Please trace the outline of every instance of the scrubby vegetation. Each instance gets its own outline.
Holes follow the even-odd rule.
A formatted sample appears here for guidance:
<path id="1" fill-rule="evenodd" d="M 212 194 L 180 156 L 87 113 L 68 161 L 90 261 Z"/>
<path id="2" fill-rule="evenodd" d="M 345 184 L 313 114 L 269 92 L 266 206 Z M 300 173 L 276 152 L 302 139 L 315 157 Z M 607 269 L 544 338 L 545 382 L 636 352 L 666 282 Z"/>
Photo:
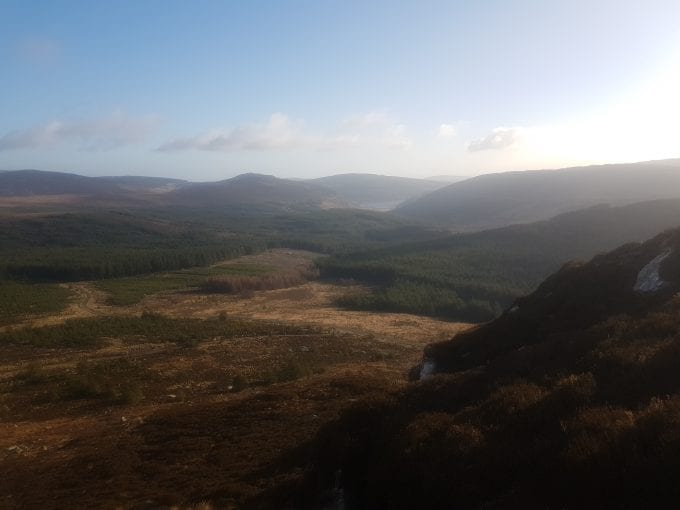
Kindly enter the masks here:
<path id="1" fill-rule="evenodd" d="M 116 359 L 111 361 L 89 362 L 82 362 L 72 369 L 62 370 L 47 370 L 37 365 L 32 365 L 13 378 L 13 391 L 17 391 L 27 387 L 35 387 L 39 389 L 36 400 L 41 403 L 85 399 L 93 399 L 111 403 L 128 405 L 140 402 L 144 397 L 142 388 L 144 382 L 148 383 L 154 375 L 137 363 L 124 359 Z"/>
<path id="2" fill-rule="evenodd" d="M 680 288 L 680 232 L 665 234 L 643 245 L 628 245 L 584 265 L 566 267 L 496 321 L 461 334 L 453 340 L 432 345 L 424 353 L 439 375 L 415 384 L 397 396 L 362 403 L 326 430 L 318 439 L 315 469 L 309 480 L 312 494 L 332 496 L 338 473 L 347 508 L 664 508 L 680 497 L 678 485 L 680 440 L 680 299 L 674 295 Z M 632 290 L 641 267 L 669 247 L 673 254 L 662 264 L 661 276 L 667 284 L 656 293 L 644 294 Z M 318 498 L 308 506 L 323 504 Z"/>
<path id="3" fill-rule="evenodd" d="M 140 316 L 119 316 L 73 319 L 67 320 L 62 324 L 50 326 L 21 328 L 0 333 L 0 345 L 26 345 L 38 347 L 93 347 L 99 345 L 105 338 L 119 338 L 129 342 L 150 341 L 173 342 L 187 346 L 192 346 L 203 340 L 218 338 L 226 339 L 246 336 L 288 334 L 308 334 L 312 329 L 299 326 L 271 323 L 242 321 L 224 318 L 206 319 L 171 318 L 155 313 L 145 313 Z"/>
<path id="4" fill-rule="evenodd" d="M 28 284 L 10 281 L 0 281 L 0 326 L 11 324 L 17 322 L 26 316 L 36 314 L 55 313 L 60 311 L 67 305 L 70 294 L 68 290 L 55 284 Z"/>
<path id="5" fill-rule="evenodd" d="M 96 287 L 108 293 L 108 303 L 114 305 L 130 305 L 140 302 L 145 296 L 164 291 L 178 290 L 201 286 L 206 284 L 206 280 L 210 281 L 216 278 L 235 277 L 254 277 L 258 275 L 264 275 L 275 270 L 270 267 L 251 264 L 223 264 L 218 266 L 202 267 L 177 271 L 151 274 L 133 277 L 102 280 L 96 282 Z"/>

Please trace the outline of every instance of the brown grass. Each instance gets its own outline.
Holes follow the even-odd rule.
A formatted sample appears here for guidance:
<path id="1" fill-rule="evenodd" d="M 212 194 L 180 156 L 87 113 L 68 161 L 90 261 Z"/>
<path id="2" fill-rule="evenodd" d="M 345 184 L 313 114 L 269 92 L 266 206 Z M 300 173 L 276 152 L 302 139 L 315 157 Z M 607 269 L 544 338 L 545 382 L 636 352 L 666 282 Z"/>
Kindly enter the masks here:
<path id="1" fill-rule="evenodd" d="M 0 346 L 0 508 L 201 508 L 296 508 L 295 496 L 311 454 L 310 439 L 357 400 L 389 394 L 404 386 L 408 368 L 418 360 L 424 344 L 450 336 L 464 325 L 407 315 L 340 311 L 333 305 L 334 297 L 346 289 L 319 282 L 308 282 L 298 287 L 254 292 L 250 297 L 216 294 L 162 293 L 131 307 L 108 307 L 104 296 L 92 292 L 89 284 L 76 284 L 82 291 L 66 315 L 40 319 L 44 324 L 61 322 L 66 317 L 129 314 L 155 310 L 172 317 L 211 318 L 245 318 L 313 326 L 316 330 L 304 335 L 254 336 L 229 340 L 207 339 L 188 349 L 169 341 L 106 339 L 101 345 L 87 348 L 34 348 L 23 346 Z M 243 258 L 243 264 L 278 262 L 288 270 L 300 254 L 282 251 Z M 129 399 L 117 384 L 118 377 L 135 382 Z M 79 398 L 71 398 L 63 389 L 80 390 Z"/>

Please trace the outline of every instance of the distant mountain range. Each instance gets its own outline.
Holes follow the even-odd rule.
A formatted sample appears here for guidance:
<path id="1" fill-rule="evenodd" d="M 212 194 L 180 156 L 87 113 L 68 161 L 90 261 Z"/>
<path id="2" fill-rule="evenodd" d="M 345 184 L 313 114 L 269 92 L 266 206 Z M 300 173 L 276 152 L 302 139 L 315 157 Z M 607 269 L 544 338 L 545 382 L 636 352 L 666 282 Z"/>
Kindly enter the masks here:
<path id="1" fill-rule="evenodd" d="M 412 201 L 404 203 L 394 210 L 401 215 L 437 223 L 457 231 L 470 231 L 547 219 L 561 213 L 603 203 L 617 205 L 657 199 L 680 197 L 680 159 L 627 164 L 620 164 L 570 168 L 555 170 L 509 172 L 483 175 L 452 184 Z"/>
<path id="2" fill-rule="evenodd" d="M 619 205 L 658 199 L 680 198 L 680 159 L 649 162 L 582 167 L 553 170 L 511 172 L 483 175 L 450 184 L 440 181 L 368 174 L 342 174 L 310 180 L 283 179 L 267 175 L 247 173 L 223 181 L 199 183 L 160 177 L 125 176 L 121 177 L 87 177 L 76 174 L 27 170 L 0 172 L 0 200 L 15 203 L 30 200 L 32 204 L 40 204 L 40 197 L 48 196 L 51 204 L 61 200 L 72 204 L 113 206 L 117 205 L 156 206 L 218 207 L 282 209 L 355 207 L 367 209 L 392 210 L 403 217 L 460 232 L 481 230 L 514 224 L 544 220 L 559 214 L 600 204 Z"/>
<path id="3" fill-rule="evenodd" d="M 218 207 L 241 204 L 256 205 L 265 205 L 302 208 L 307 207 L 321 207 L 328 208 L 346 206 L 346 202 L 332 190 L 307 181 L 297 181 L 282 179 L 267 175 L 247 173 L 223 181 L 203 183 L 190 183 L 166 194 L 165 199 L 168 203 L 197 207 L 203 206 Z"/>
<path id="4" fill-rule="evenodd" d="M 242 174 L 230 179 L 214 182 L 197 183 L 176 179 L 157 177 L 125 176 L 119 177 L 87 177 L 75 174 L 32 170 L 0 171 L 0 197 L 29 198 L 67 196 L 74 202 L 86 205 L 119 203 L 139 205 L 166 205 L 194 207 L 239 207 L 246 206 L 284 208 L 323 208 L 352 207 L 387 210 L 406 200 L 417 197 L 441 187 L 442 183 L 424 180 L 366 174 L 343 174 L 319 179 L 305 180 L 280 179 L 273 176 L 251 173 Z"/>
<path id="5" fill-rule="evenodd" d="M 160 177 L 142 177 L 132 176 L 110 177 L 88 177 L 75 174 L 34 170 L 22 170 L 18 171 L 6 171 L 0 172 L 0 197 L 12 197 L 67 194 L 72 195 L 110 195 L 123 193 L 131 191 L 145 191 L 150 192 L 155 190 L 170 189 L 186 184 L 186 181 Z"/>

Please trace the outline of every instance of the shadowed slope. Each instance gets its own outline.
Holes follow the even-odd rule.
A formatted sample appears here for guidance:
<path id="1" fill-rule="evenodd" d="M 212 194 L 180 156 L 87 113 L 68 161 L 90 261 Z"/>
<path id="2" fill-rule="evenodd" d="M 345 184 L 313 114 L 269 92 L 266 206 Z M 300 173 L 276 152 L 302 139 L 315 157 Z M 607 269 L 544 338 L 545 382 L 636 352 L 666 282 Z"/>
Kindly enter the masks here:
<path id="1" fill-rule="evenodd" d="M 680 230 L 666 232 L 645 243 L 627 245 L 582 265 L 567 265 L 495 321 L 458 335 L 452 340 L 430 345 L 425 354 L 431 372 L 439 374 L 414 384 L 397 396 L 363 402 L 329 427 L 316 440 L 316 460 L 308 478 L 307 495 L 310 508 L 342 498 L 347 509 L 382 508 L 633 508 L 673 506 L 680 496 L 678 484 L 680 444 L 680 303 Z"/>

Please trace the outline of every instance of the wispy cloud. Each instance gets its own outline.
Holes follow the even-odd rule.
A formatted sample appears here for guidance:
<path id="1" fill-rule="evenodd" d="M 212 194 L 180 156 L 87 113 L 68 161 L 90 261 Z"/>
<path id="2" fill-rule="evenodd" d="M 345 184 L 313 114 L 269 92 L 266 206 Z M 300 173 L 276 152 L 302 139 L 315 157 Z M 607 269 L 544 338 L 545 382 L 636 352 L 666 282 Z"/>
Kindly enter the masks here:
<path id="1" fill-rule="evenodd" d="M 259 124 L 249 124 L 229 129 L 217 129 L 194 137 L 176 138 L 160 146 L 157 150 L 165 152 L 193 150 L 230 152 L 235 151 L 264 151 L 282 149 L 305 148 L 316 150 L 322 150 L 366 144 L 377 144 L 385 146 L 406 147 L 412 143 L 406 135 L 406 128 L 401 124 L 391 121 L 388 115 L 379 112 L 370 112 L 365 114 L 348 117 L 339 126 L 329 133 L 312 133 L 305 129 L 304 121 L 292 120 L 283 113 L 273 113 L 267 122 Z"/>
<path id="2" fill-rule="evenodd" d="M 280 113 L 274 113 L 266 123 L 246 125 L 229 130 L 215 130 L 195 137 L 177 138 L 159 147 L 159 151 L 178 151 L 192 149 L 210 151 L 265 150 L 300 147 L 310 144 L 313 140 L 303 132 L 301 123 L 292 121 L 286 116 Z"/>
<path id="3" fill-rule="evenodd" d="M 354 144 L 362 144 L 379 145 L 397 148 L 408 148 L 412 146 L 412 141 L 407 134 L 407 130 L 405 125 L 395 120 L 387 111 L 379 110 L 374 110 L 369 112 L 357 115 L 350 116 L 343 121 L 338 128 L 336 138 Z"/>
<path id="4" fill-rule="evenodd" d="M 81 148 L 87 150 L 105 150 L 140 142 L 147 138 L 156 127 L 158 120 L 156 116 L 132 116 L 118 112 L 108 116 L 99 118 L 72 120 L 56 120 L 23 130 L 10 131 L 0 138 L 0 151 L 54 146 L 63 143 L 76 140 L 82 144 Z"/>
<path id="5" fill-rule="evenodd" d="M 33 64 L 42 66 L 55 64 L 62 58 L 63 52 L 63 45 L 57 40 L 45 37 L 31 37 L 21 40 L 18 46 L 18 52 L 21 57 Z"/>
<path id="6" fill-rule="evenodd" d="M 442 123 L 439 127 L 437 131 L 437 138 L 442 139 L 450 139 L 455 138 L 458 132 L 457 128 L 452 124 Z"/>
<path id="7" fill-rule="evenodd" d="M 492 150 L 500 150 L 508 148 L 518 142 L 520 135 L 520 128 L 515 128 L 499 127 L 494 129 L 493 129 L 491 133 L 485 137 L 473 141 L 468 144 L 468 151 L 473 152 Z"/>

